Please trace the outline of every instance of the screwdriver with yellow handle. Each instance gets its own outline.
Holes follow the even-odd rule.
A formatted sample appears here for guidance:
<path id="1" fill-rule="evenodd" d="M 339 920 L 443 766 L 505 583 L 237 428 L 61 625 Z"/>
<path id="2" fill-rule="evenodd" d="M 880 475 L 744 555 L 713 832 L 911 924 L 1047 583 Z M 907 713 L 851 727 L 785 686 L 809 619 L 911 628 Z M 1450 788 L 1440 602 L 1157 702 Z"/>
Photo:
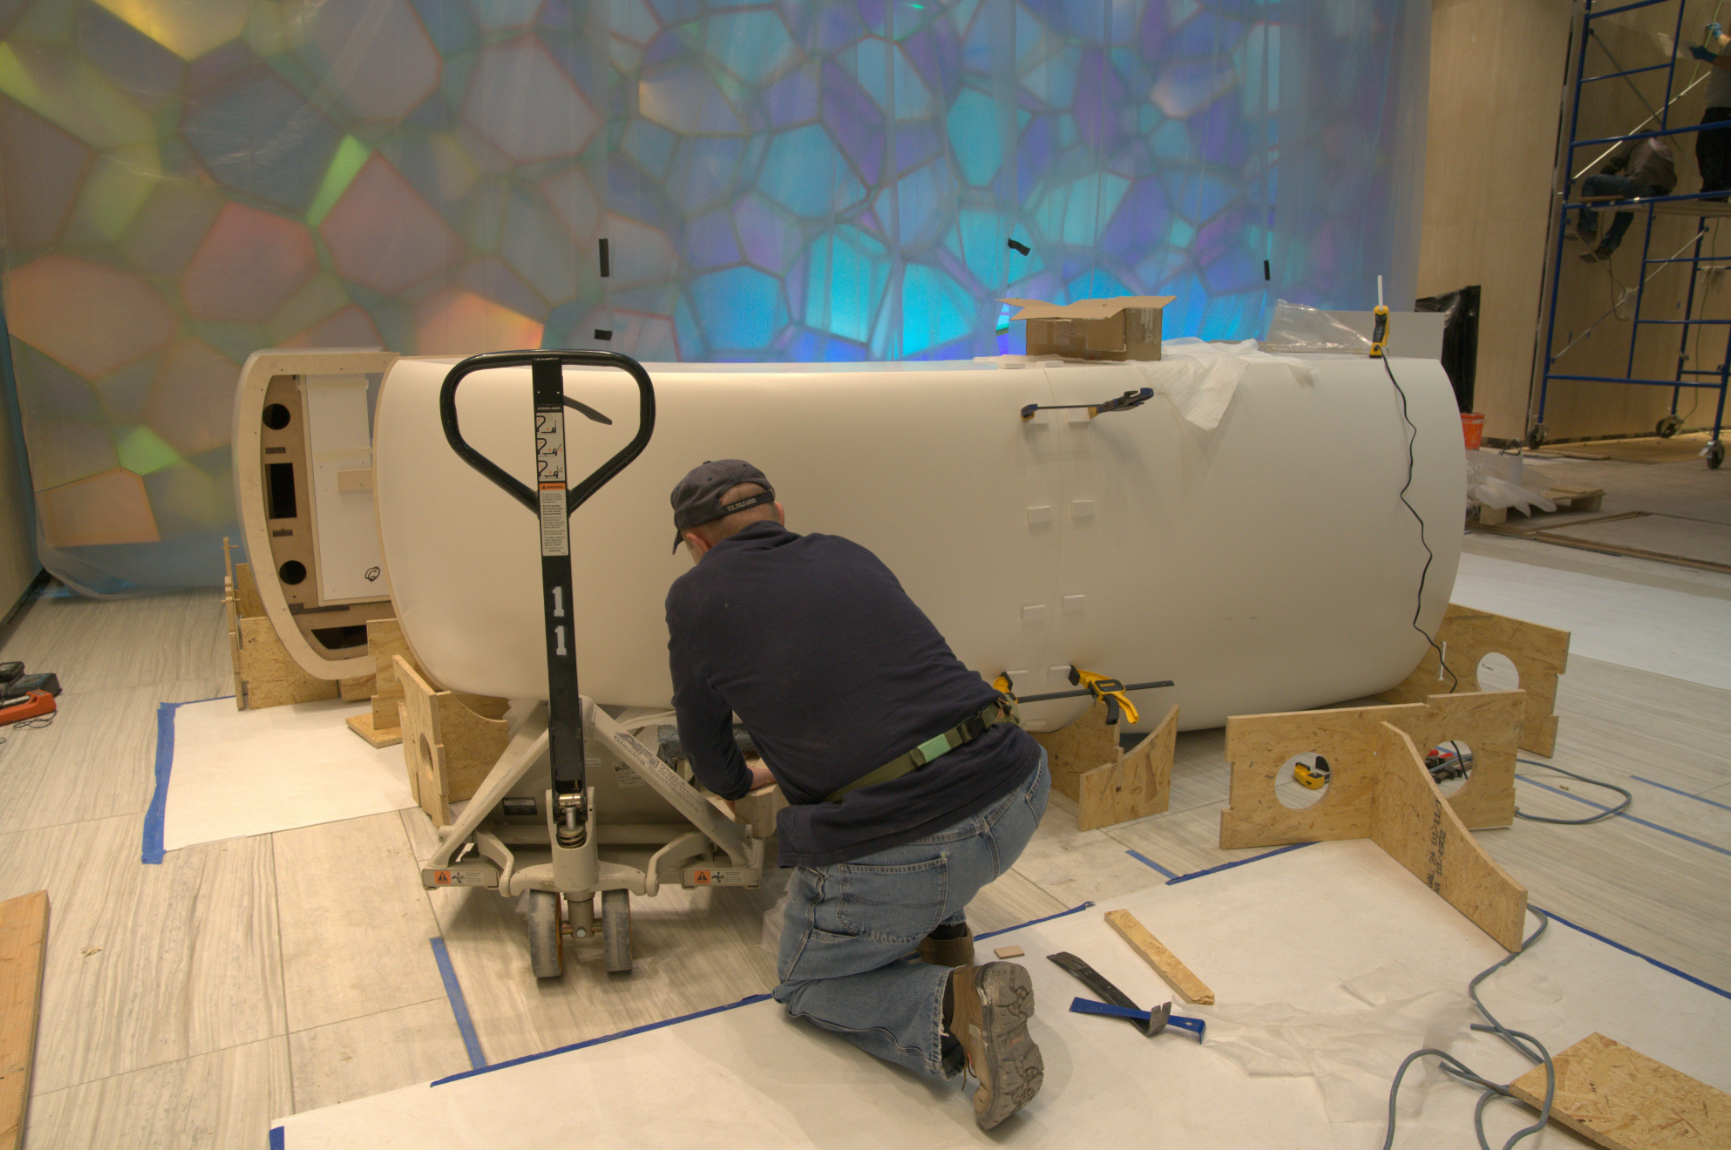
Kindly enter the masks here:
<path id="1" fill-rule="evenodd" d="M 1377 278 L 1378 292 L 1378 304 L 1374 310 L 1374 320 L 1369 357 L 1374 358 L 1384 357 L 1388 334 L 1390 312 L 1383 302 L 1383 278 L 1380 274 Z"/>

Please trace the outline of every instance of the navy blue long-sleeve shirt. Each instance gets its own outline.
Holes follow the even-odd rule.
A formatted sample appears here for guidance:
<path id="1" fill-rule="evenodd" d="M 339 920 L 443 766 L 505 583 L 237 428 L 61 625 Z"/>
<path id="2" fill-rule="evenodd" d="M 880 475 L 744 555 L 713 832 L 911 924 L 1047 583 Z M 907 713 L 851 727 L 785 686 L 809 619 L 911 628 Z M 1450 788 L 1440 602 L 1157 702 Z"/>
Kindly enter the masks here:
<path id="1" fill-rule="evenodd" d="M 724 798 L 737 799 L 749 791 L 751 777 L 731 735 L 732 715 L 737 713 L 791 805 L 777 819 L 780 865 L 822 865 L 854 859 L 928 835 L 986 807 L 1027 777 L 1038 762 L 1038 745 L 1015 724 L 998 723 L 974 740 L 895 780 L 858 789 L 832 804 L 826 796 L 979 712 L 998 692 L 960 662 L 886 566 L 866 549 L 839 536 L 799 535 L 772 521 L 761 521 L 718 544 L 672 585 L 666 601 L 671 672 L 681 741 L 698 780 Z"/>

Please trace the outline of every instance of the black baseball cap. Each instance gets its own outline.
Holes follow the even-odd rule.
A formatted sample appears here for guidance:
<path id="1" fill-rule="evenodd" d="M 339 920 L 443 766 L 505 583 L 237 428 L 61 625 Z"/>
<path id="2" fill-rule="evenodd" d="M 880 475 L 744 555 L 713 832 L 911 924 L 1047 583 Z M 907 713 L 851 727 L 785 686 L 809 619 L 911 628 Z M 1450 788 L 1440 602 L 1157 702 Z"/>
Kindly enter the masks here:
<path id="1" fill-rule="evenodd" d="M 672 549 L 676 553 L 685 532 L 691 528 L 723 518 L 735 512 L 774 501 L 775 493 L 766 476 L 752 465 L 742 460 L 732 459 L 705 462 L 692 470 L 674 487 L 671 497 L 676 533 Z M 730 488 L 747 483 L 755 483 L 765 488 L 761 493 L 725 504 L 720 501 Z"/>

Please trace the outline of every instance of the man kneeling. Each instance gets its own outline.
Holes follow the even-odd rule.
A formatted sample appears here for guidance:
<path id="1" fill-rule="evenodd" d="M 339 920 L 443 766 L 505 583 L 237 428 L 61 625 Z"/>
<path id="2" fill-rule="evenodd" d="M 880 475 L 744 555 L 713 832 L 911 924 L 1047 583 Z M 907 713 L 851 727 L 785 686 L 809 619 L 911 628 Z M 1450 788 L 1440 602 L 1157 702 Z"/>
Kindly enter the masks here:
<path id="1" fill-rule="evenodd" d="M 774 996 L 789 1012 L 844 1035 L 875 1056 L 928 1075 L 951 1080 L 968 1068 L 980 1082 L 973 1102 L 979 1126 L 991 1129 L 1035 1096 L 1042 1083 L 1044 1062 L 1026 1026 L 1035 1009 L 1031 981 L 1023 966 L 998 961 L 976 967 L 964 909 L 978 890 L 1010 868 L 1030 839 L 1045 809 L 1050 783 L 1044 751 L 1012 721 L 1009 702 L 962 664 L 884 564 L 865 548 L 837 536 L 791 533 L 767 477 L 743 460 L 721 460 L 695 468 L 672 491 L 677 549 L 683 541 L 695 563 L 670 589 L 666 603 L 672 679 L 681 740 L 697 779 L 728 800 L 775 781 L 791 804 L 778 818 L 779 861 L 796 869 L 790 882 Z M 764 766 L 748 769 L 731 735 L 736 712 L 764 757 Z"/>

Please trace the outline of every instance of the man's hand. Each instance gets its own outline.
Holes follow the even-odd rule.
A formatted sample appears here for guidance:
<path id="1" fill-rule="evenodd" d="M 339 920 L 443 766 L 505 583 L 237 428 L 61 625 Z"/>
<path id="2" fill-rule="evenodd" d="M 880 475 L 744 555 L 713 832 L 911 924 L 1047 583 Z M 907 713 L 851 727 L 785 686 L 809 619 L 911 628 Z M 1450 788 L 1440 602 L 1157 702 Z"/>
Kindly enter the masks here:
<path id="1" fill-rule="evenodd" d="M 750 760 L 747 765 L 751 775 L 751 792 L 775 784 L 775 779 L 767 767 L 759 760 Z M 737 800 L 727 800 L 730 811 L 737 811 Z"/>
<path id="2" fill-rule="evenodd" d="M 1718 58 L 1718 54 L 1701 45 L 1693 45 L 1690 50 L 1692 56 L 1697 60 L 1711 64 L 1715 62 Z"/>

